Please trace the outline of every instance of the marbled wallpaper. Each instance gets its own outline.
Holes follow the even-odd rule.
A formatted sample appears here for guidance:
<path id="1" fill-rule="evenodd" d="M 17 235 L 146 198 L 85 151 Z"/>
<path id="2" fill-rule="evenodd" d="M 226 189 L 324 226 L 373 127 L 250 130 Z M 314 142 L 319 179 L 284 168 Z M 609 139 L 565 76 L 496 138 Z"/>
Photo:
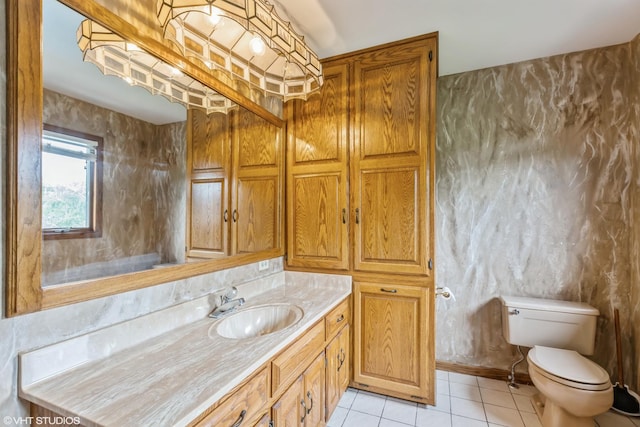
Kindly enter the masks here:
<path id="1" fill-rule="evenodd" d="M 631 95 L 633 99 L 631 110 L 634 117 L 631 129 L 633 137 L 632 142 L 634 160 L 633 175 L 633 184 L 631 193 L 632 229 L 630 233 L 631 247 L 631 281 L 630 312 L 633 313 L 631 318 L 633 327 L 632 332 L 635 343 L 635 355 L 632 355 L 631 363 L 636 366 L 636 374 L 635 391 L 639 393 L 640 385 L 640 148 L 638 144 L 640 140 L 640 36 L 636 36 L 630 44 L 631 48 L 632 70 L 632 90 Z M 625 375 L 625 383 L 634 378 L 630 375 Z"/>
<path id="2" fill-rule="evenodd" d="M 186 127 L 184 122 L 159 126 L 146 122 L 51 91 L 45 91 L 43 119 L 45 123 L 103 137 L 103 175 L 102 236 L 97 238 L 45 240 L 43 244 L 43 282 L 47 285 L 103 276 L 149 268 L 154 264 L 184 261 L 186 190 Z"/>
<path id="3" fill-rule="evenodd" d="M 634 387 L 638 368 L 633 336 L 639 333 L 638 327 L 632 328 L 630 295 L 637 292 L 638 281 L 631 282 L 631 248 L 633 173 L 640 163 L 634 156 L 638 119 L 637 106 L 638 70 L 632 68 L 630 49 L 638 50 L 638 42 L 568 54 L 442 77 L 438 79 L 437 168 L 436 176 L 437 286 L 450 286 L 457 300 L 437 300 L 437 359 L 466 365 L 509 369 L 516 351 L 502 338 L 499 295 L 516 295 L 585 301 L 601 311 L 593 359 L 614 375 L 616 366 L 612 308 L 620 308 L 625 339 L 625 369 Z"/>

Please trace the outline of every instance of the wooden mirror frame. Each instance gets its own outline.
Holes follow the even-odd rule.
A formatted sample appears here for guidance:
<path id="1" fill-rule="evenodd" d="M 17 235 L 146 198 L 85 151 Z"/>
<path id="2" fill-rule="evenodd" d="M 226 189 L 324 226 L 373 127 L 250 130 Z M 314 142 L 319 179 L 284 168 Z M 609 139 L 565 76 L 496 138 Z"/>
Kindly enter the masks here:
<path id="1" fill-rule="evenodd" d="M 235 255 L 219 259 L 177 265 L 161 269 L 143 271 L 65 284 L 41 287 L 42 255 L 41 204 L 41 151 L 43 98 L 41 41 L 42 35 L 42 0 L 7 0 L 7 152 L 6 241 L 6 317 L 93 299 L 204 274 L 284 255 L 284 214 L 280 215 L 278 247 L 257 253 Z M 159 29 L 154 33 L 150 27 L 141 27 L 128 22 L 118 14 L 118 6 L 126 7 L 124 0 L 111 1 L 109 10 L 104 5 L 107 0 L 58 0 L 63 4 L 92 19 L 168 63 L 250 111 L 283 130 L 285 121 L 216 78 L 202 65 L 184 57 L 164 43 Z"/>

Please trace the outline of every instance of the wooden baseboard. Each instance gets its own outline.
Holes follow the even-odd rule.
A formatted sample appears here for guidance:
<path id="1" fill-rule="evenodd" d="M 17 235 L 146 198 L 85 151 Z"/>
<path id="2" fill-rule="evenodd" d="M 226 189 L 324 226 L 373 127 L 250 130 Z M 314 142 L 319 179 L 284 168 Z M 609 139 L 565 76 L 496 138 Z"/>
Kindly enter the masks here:
<path id="1" fill-rule="evenodd" d="M 500 380 L 507 381 L 510 374 L 510 370 L 495 368 L 489 368 L 474 366 L 469 366 L 456 363 L 441 361 L 436 361 L 436 369 L 445 371 L 471 375 Z M 519 372 L 515 372 L 515 381 L 519 384 L 532 384 L 531 380 L 528 374 Z"/>

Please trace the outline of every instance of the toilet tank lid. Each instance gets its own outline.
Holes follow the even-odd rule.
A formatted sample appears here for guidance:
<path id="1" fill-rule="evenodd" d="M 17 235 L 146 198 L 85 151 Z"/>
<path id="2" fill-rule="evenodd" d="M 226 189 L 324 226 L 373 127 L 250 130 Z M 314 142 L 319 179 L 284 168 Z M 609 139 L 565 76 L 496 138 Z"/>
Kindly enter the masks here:
<path id="1" fill-rule="evenodd" d="M 503 305 L 508 307 L 546 311 L 562 312 L 598 316 L 599 314 L 599 310 L 588 304 L 580 302 L 557 300 L 537 298 L 512 296 L 500 296 L 500 299 Z"/>

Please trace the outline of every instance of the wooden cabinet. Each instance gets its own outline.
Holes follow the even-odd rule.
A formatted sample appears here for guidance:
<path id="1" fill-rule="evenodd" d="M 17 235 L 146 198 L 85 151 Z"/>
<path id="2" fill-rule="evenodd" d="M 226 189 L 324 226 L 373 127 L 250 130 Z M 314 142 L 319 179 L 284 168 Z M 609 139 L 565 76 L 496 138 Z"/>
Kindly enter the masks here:
<path id="1" fill-rule="evenodd" d="M 276 427 L 312 427 L 323 426 L 325 422 L 324 398 L 325 388 L 325 371 L 324 352 L 321 352 L 303 374 L 299 376 L 293 384 L 286 391 L 272 409 L 272 417 Z"/>
<path id="2" fill-rule="evenodd" d="M 429 103 L 434 77 L 430 62 L 435 46 L 432 38 L 363 53 L 354 60 L 353 95 L 353 139 L 351 193 L 355 218 L 354 235 L 354 270 L 389 273 L 429 274 L 428 263 L 432 251 L 430 239 L 433 217 L 429 183 L 433 183 L 433 155 L 429 135 L 434 126 Z"/>
<path id="3" fill-rule="evenodd" d="M 433 386 L 435 366 L 433 342 L 434 327 L 433 320 L 433 305 L 428 296 L 434 291 L 428 287 L 393 283 L 354 282 L 354 340 L 353 354 L 354 382 L 374 391 L 383 391 L 387 394 L 433 404 L 434 394 Z"/>
<path id="4" fill-rule="evenodd" d="M 428 34 L 331 58 L 323 62 L 327 80 L 320 92 L 307 100 L 287 104 L 287 268 L 316 271 L 337 271 L 351 274 L 354 281 L 362 284 L 377 283 L 363 293 L 354 292 L 354 307 L 354 386 L 425 403 L 433 403 L 435 366 L 434 359 L 434 289 L 433 260 L 434 256 L 435 100 L 437 69 L 437 34 Z M 381 293 L 381 289 L 398 282 L 396 294 Z"/>
<path id="5" fill-rule="evenodd" d="M 187 165 L 189 181 L 187 219 L 187 258 L 212 258 L 235 254 L 261 251 L 282 247 L 283 225 L 283 153 L 282 130 L 247 110 L 240 108 L 228 115 L 217 113 L 207 114 L 193 109 L 188 112 L 188 148 Z"/>
<path id="6" fill-rule="evenodd" d="M 431 275 L 434 224 L 433 215 L 434 191 L 436 45 L 438 39 L 432 34 L 349 54 L 324 62 L 325 83 L 319 93 L 306 100 L 287 103 L 287 213 L 288 217 L 287 266 L 292 268 L 346 270 L 354 272 Z"/>
<path id="7" fill-rule="evenodd" d="M 323 65 L 324 83 L 321 91 L 306 101 L 296 100 L 287 103 L 288 124 L 287 135 L 287 237 L 287 262 L 289 266 L 321 268 L 345 270 L 349 268 L 349 248 L 348 244 L 349 222 L 349 209 L 347 188 L 348 182 L 348 105 L 349 95 L 348 86 L 349 64 Z"/>
<path id="8" fill-rule="evenodd" d="M 204 418 L 198 422 L 197 426 L 202 427 L 209 426 L 213 427 L 239 425 L 246 420 L 248 421 L 254 419 L 264 412 L 265 406 L 269 399 L 269 374 L 268 369 L 263 368 L 259 373 L 236 390 L 209 414 Z"/>
<path id="9" fill-rule="evenodd" d="M 350 351 L 350 329 L 349 324 L 345 324 L 338 334 L 331 340 L 326 349 L 327 366 L 326 367 L 326 419 L 328 420 L 337 406 L 340 399 L 348 387 L 350 379 L 349 368 L 351 366 Z"/>

